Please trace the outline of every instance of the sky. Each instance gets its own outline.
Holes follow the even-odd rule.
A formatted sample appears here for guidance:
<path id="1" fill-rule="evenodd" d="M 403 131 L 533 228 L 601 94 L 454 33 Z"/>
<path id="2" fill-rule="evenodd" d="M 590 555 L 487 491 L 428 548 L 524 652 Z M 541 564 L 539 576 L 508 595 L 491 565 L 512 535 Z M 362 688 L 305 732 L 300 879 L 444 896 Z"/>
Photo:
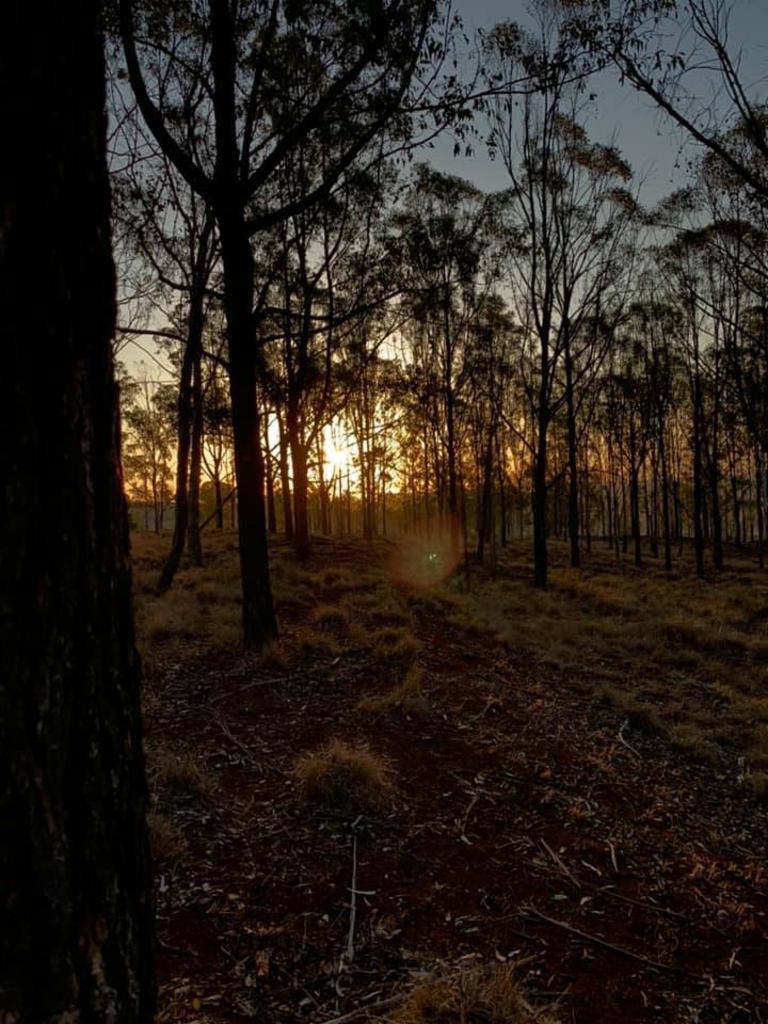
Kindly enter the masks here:
<path id="1" fill-rule="evenodd" d="M 598 95 L 595 114 L 590 126 L 590 134 L 596 141 L 609 142 L 614 139 L 641 182 L 640 197 L 644 204 L 650 206 L 685 183 L 685 166 L 695 151 L 692 145 L 658 113 L 651 101 L 640 96 L 629 86 L 620 85 L 616 76 L 609 73 L 597 77 L 594 88 Z M 730 27 L 731 53 L 741 52 L 743 80 L 759 94 L 768 95 L 768 0 L 733 0 Z M 508 185 L 503 166 L 488 159 L 481 146 L 476 146 L 472 159 L 454 159 L 452 153 L 453 143 L 447 140 L 434 149 L 431 159 L 440 169 L 472 180 L 477 186 L 487 190 L 498 190 Z M 454 0 L 454 9 L 461 17 L 467 29 L 488 28 L 500 21 L 516 21 L 524 25 L 530 22 L 527 0 Z"/>
<path id="2" fill-rule="evenodd" d="M 615 75 L 606 72 L 596 79 L 593 88 L 597 95 L 595 110 L 588 128 L 594 141 L 615 143 L 634 170 L 639 182 L 639 199 L 645 206 L 651 207 L 668 194 L 686 183 L 686 164 L 695 154 L 694 145 L 658 113 L 652 103 L 628 86 L 622 86 Z M 730 53 L 741 55 L 742 80 L 758 95 L 768 97 L 768 0 L 731 0 Z M 437 142 L 425 157 L 441 170 L 470 180 L 483 190 L 494 191 L 508 187 L 509 183 L 502 162 L 490 160 L 478 139 L 471 159 L 453 157 L 453 139 L 448 138 Z M 489 28 L 501 21 L 518 21 L 523 25 L 530 24 L 529 0 L 453 0 L 453 8 L 461 17 L 468 35 L 478 28 Z M 154 347 L 149 339 L 144 353 L 134 344 L 129 344 L 122 356 L 135 374 L 143 361 L 150 376 L 156 376 L 160 367 L 146 352 Z"/>

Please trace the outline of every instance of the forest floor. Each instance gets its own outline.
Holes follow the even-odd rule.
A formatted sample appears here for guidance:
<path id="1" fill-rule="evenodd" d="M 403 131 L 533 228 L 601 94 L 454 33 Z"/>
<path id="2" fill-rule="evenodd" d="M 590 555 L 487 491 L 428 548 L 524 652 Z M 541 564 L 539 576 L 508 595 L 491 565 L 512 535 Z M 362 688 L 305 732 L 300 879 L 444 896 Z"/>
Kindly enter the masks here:
<path id="1" fill-rule="evenodd" d="M 768 1021 L 768 812 L 763 797 L 768 750 L 767 582 L 746 557 L 717 580 L 695 581 L 684 571 L 667 580 L 654 564 L 642 571 L 595 550 L 578 573 L 556 565 L 551 589 L 543 595 L 529 588 L 523 547 L 507 552 L 494 573 L 473 569 L 469 585 L 448 577 L 440 549 L 317 539 L 310 562 L 299 564 L 283 541 L 274 545 L 273 574 L 281 626 L 281 643 L 259 658 L 236 652 L 238 621 L 236 554 L 232 536 L 210 537 L 205 567 L 183 569 L 169 594 L 156 596 L 153 587 L 168 538 L 134 536 L 138 629 L 147 672 L 145 706 L 156 874 L 160 1000 L 159 1023 L 396 1021 L 402 994 L 432 975 L 446 976 L 473 963 L 511 964 L 533 1005 L 548 1008 L 554 1020 L 585 1024 Z M 310 785 L 338 749 L 363 765 L 360 791 L 338 791 Z M 423 1022 L 458 1024 L 460 1016 L 424 1011 Z M 479 1011 L 466 1024 L 503 1021 Z"/>

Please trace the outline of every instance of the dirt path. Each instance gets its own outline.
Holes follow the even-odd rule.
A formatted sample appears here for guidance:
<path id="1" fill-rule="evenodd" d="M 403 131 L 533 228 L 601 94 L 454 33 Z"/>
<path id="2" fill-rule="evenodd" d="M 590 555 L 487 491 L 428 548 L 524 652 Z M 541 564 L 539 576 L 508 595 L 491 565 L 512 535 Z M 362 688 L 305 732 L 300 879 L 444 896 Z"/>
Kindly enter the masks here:
<path id="1" fill-rule="evenodd" d="M 766 814 L 711 768 L 686 763 L 657 739 L 628 730 L 617 713 L 589 702 L 431 609 L 414 617 L 431 710 L 418 720 L 395 713 L 375 719 L 352 712 L 361 695 L 380 685 L 380 672 L 359 652 L 307 663 L 286 676 L 241 659 L 224 665 L 202 658 L 168 670 L 158 688 L 149 734 L 195 755 L 218 780 L 215 796 L 176 798 L 171 815 L 189 842 L 184 860 L 158 869 L 159 951 L 164 1021 L 324 1021 L 397 993 L 415 972 L 473 957 L 516 960 L 534 1001 L 560 1000 L 560 1018 L 583 1023 L 768 1021 L 768 877 L 765 865 Z M 356 822 L 327 816 L 298 801 L 290 771 L 295 754 L 334 736 L 362 740 L 391 759 L 399 780 L 399 798 L 390 813 Z M 357 889 L 353 959 L 347 959 L 353 865 Z"/>

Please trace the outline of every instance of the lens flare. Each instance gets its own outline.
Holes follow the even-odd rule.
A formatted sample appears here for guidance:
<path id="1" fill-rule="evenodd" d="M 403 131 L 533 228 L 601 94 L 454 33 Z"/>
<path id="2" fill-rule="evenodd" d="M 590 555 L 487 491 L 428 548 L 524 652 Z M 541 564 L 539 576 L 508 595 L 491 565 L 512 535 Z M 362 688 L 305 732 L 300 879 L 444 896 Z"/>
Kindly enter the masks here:
<path id="1" fill-rule="evenodd" d="M 427 588 L 445 580 L 456 570 L 459 562 L 459 546 L 457 542 L 457 530 L 449 524 L 443 524 L 440 529 L 425 537 L 413 537 L 403 541 L 392 561 L 391 571 L 395 581 L 417 588 Z"/>

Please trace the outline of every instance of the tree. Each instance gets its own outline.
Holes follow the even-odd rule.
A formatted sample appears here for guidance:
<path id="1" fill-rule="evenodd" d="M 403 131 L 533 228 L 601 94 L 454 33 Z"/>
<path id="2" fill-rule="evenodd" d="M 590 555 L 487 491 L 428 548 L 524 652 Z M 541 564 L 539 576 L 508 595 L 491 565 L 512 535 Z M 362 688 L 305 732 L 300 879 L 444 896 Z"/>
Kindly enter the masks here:
<path id="1" fill-rule="evenodd" d="M 151 890 L 145 811 L 147 803 L 140 724 L 139 667 L 133 641 L 126 511 L 121 491 L 117 421 L 118 402 L 110 344 L 115 314 L 114 272 L 110 248 L 109 197 L 105 152 L 103 61 L 98 4 L 12 3 L 0 41 L 0 94 L 14 100 L 3 108 L 5 149 L 0 176 L 3 222 L 0 252 L 0 334 L 5 370 L 2 380 L 5 442 L 0 457 L 3 491 L 1 508 L 0 781 L 0 871 L 3 881 L 2 931 L 0 935 L 0 1002 L 5 1020 L 22 1022 L 107 1021 L 150 1024 L 154 1016 Z"/>
<path id="2" fill-rule="evenodd" d="M 441 435 L 440 443 L 444 456 L 447 501 L 445 509 L 455 556 L 458 551 L 461 512 L 459 496 L 459 438 L 457 381 L 465 336 L 478 304 L 478 294 L 489 275 L 490 222 L 494 209 L 492 199 L 463 179 L 438 172 L 424 164 L 417 166 L 414 182 L 404 210 L 396 218 L 409 287 L 414 323 L 419 335 L 413 354 L 423 362 L 424 374 L 432 377 L 433 398 L 439 396 L 439 406 L 436 410 Z"/>
<path id="3" fill-rule="evenodd" d="M 546 587 L 548 571 L 547 532 L 549 473 L 549 432 L 560 406 L 566 406 L 569 490 L 568 514 L 572 565 L 579 565 L 578 437 L 579 385 L 590 381 L 604 356 L 610 333 L 602 329 L 608 287 L 618 290 L 630 267 L 623 241 L 636 213 L 636 204 L 625 186 L 633 173 L 614 147 L 591 142 L 577 119 L 581 104 L 577 87 L 580 65 L 570 52 L 557 11 L 541 3 L 537 37 L 527 37 L 516 25 L 500 24 L 486 40 L 491 79 L 512 80 L 509 68 L 522 64 L 535 88 L 518 100 L 513 89 L 499 90 L 489 107 L 489 149 L 501 157 L 510 179 L 508 206 L 510 222 L 509 271 L 518 318 L 528 336 L 529 416 L 537 425 L 532 439 L 533 475 L 534 583 Z"/>
<path id="4" fill-rule="evenodd" d="M 254 333 L 255 263 L 251 238 L 330 195 L 347 170 L 381 133 L 391 131 L 397 149 L 410 140 L 416 116 L 426 117 L 435 84 L 434 60 L 441 54 L 439 5 L 436 0 L 350 5 L 334 0 L 312 3 L 212 0 L 204 7 L 149 6 L 139 12 L 143 34 L 137 35 L 134 0 L 119 0 L 120 28 L 130 83 L 147 126 L 178 171 L 213 210 L 218 226 L 222 260 L 235 463 L 239 508 L 238 528 L 242 590 L 243 639 L 246 647 L 260 648 L 277 634 L 269 573 L 265 503 L 265 468 L 257 388 L 261 355 Z M 279 173 L 298 145 L 320 135 L 333 154 L 316 185 L 286 207 L 275 194 Z M 201 82 L 196 132 L 179 131 L 178 98 L 191 93 L 186 83 L 190 76 Z M 205 135 L 211 144 L 200 146 L 200 135 Z M 141 64 L 140 49 L 151 57 Z"/>
<path id="5" fill-rule="evenodd" d="M 768 201 L 768 113 L 764 102 L 757 97 L 742 75 L 740 55 L 729 49 L 729 18 L 732 5 L 728 0 L 590 0 L 574 0 L 562 6 L 568 10 L 570 30 L 579 47 L 591 49 L 601 63 L 614 65 L 626 81 L 649 98 L 685 133 L 719 159 L 754 195 Z M 671 51 L 662 42 L 671 35 L 679 40 Z"/>

